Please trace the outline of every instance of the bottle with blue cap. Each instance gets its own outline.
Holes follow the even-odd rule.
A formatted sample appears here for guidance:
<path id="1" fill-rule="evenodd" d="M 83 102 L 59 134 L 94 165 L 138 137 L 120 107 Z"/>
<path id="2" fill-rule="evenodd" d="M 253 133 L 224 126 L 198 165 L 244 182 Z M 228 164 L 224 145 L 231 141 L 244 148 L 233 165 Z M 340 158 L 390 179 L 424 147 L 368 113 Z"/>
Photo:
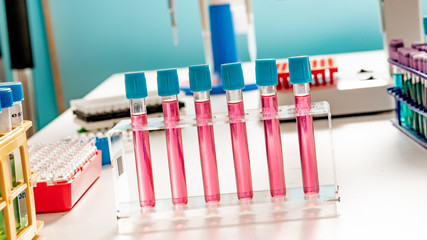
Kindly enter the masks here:
<path id="1" fill-rule="evenodd" d="M 10 109 L 10 116 L 11 120 L 12 128 L 17 127 L 23 124 L 23 115 L 22 100 L 24 100 L 23 90 L 21 82 L 6 82 L 4 83 L 0 83 L 0 89 L 9 89 L 12 91 L 12 95 L 13 105 Z M 10 156 L 12 165 L 13 161 L 13 166 L 11 165 L 12 169 L 12 177 L 16 183 L 16 179 L 23 179 L 23 175 L 21 158 L 19 149 L 16 149 Z M 19 212 L 21 217 L 20 224 L 23 228 L 26 224 L 27 220 L 27 209 L 26 204 L 25 191 L 18 196 L 19 208 Z"/>
<path id="2" fill-rule="evenodd" d="M 221 72 L 223 84 L 223 87 L 226 92 L 228 111 L 230 126 L 232 145 L 236 179 L 237 193 L 239 199 L 253 199 L 253 192 L 251 174 L 246 124 L 243 120 L 244 120 L 245 113 L 243 101 L 242 90 L 245 86 L 243 73 L 241 63 L 230 63 L 221 65 Z"/>
<path id="3" fill-rule="evenodd" d="M 10 114 L 13 103 L 12 90 L 9 88 L 0 88 L 0 102 L 1 106 L 0 119 L 0 133 L 4 134 L 10 132 L 12 129 L 11 114 Z M 14 207 L 15 221 L 16 228 L 19 229 L 21 228 L 21 222 L 25 222 L 26 206 L 25 204 L 25 209 L 20 209 L 19 206 L 18 198 L 15 198 L 13 202 Z M 15 159 L 15 155 L 19 154 L 19 150 L 8 155 L 9 159 L 11 172 L 11 178 L 13 187 L 17 186 L 16 176 Z M 25 214 L 21 214 L 24 210 L 25 210 Z M 22 215 L 22 220 L 21 218 Z"/>
<path id="4" fill-rule="evenodd" d="M 263 59 L 261 60 L 256 60 L 255 66 L 256 82 L 260 90 L 262 110 L 264 121 L 264 131 L 266 147 L 268 169 L 269 175 L 270 191 L 271 197 L 280 197 L 286 195 L 282 146 L 281 138 L 280 123 L 277 117 L 278 108 L 277 99 L 276 86 L 278 83 L 277 67 L 275 59 Z"/>
<path id="5" fill-rule="evenodd" d="M 218 176 L 216 155 L 215 146 L 213 126 L 210 124 L 212 120 L 212 114 L 210 96 L 210 90 L 212 89 L 211 82 L 210 71 L 208 65 L 197 65 L 189 67 L 189 75 L 190 89 L 193 93 L 194 97 L 196 118 L 199 125 L 197 128 L 198 132 L 199 148 L 204 188 L 205 200 L 207 202 L 215 201 L 216 202 L 220 201 L 220 193 Z"/>
<path id="6" fill-rule="evenodd" d="M 0 92 L 1 109 L 2 109 L 0 116 L 0 133 L 7 133 L 12 130 L 11 116 L 10 112 L 13 105 L 12 89 L 8 88 L 2 88 L 1 87 Z"/>
<path id="7" fill-rule="evenodd" d="M 177 71 L 176 69 L 157 70 L 157 75 L 158 95 L 162 97 L 162 104 L 165 127 L 165 131 L 167 147 L 170 178 L 171 183 L 172 201 L 174 205 L 184 205 L 188 203 L 187 189 L 185 171 L 183 149 L 181 129 L 175 125 L 180 121 L 178 98 L 179 91 L 179 83 Z"/>
<path id="8" fill-rule="evenodd" d="M 11 109 L 11 117 L 12 127 L 17 127 L 23 124 L 23 113 L 22 102 L 24 99 L 23 88 L 21 83 L 19 82 L 3 82 L 5 83 L 0 83 L 0 88 L 10 88 L 12 92 L 13 104 L 12 108 Z"/>
<path id="9" fill-rule="evenodd" d="M 148 124 L 146 105 L 146 97 L 148 96 L 146 83 L 145 72 L 137 72 L 133 73 L 125 73 L 125 82 L 126 96 L 130 103 L 130 108 L 133 136 L 135 160 L 140 206 L 143 207 L 155 207 L 155 198 L 153 178 L 152 169 L 149 136 L 148 130 L 142 128 Z"/>
<path id="10" fill-rule="evenodd" d="M 289 70 L 290 80 L 293 85 L 293 89 L 295 102 L 295 108 L 297 116 L 297 125 L 299 142 L 301 165 L 303 184 L 303 189 L 305 194 L 319 194 L 319 185 L 317 165 L 315 142 L 314 133 L 313 118 L 310 114 L 311 105 L 310 88 L 309 84 L 312 80 L 311 69 L 309 59 L 306 55 L 301 57 L 294 57 L 289 59 Z"/>

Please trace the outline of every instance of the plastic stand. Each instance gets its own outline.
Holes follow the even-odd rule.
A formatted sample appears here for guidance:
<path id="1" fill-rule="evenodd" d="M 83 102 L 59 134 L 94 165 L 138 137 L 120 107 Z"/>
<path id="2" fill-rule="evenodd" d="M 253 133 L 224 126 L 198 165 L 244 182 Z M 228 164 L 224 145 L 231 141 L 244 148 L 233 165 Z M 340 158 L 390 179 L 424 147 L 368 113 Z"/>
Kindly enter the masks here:
<path id="1" fill-rule="evenodd" d="M 167 128 L 182 128 L 184 154 L 189 202 L 184 206 L 173 206 L 170 196 L 169 176 L 164 131 L 158 131 L 166 128 L 162 118 L 150 118 L 147 125 L 141 125 L 140 130 L 149 130 L 156 202 L 155 208 L 141 208 L 139 204 L 131 124 L 129 120 L 124 120 L 108 132 L 117 209 L 118 224 L 120 233 L 150 232 L 180 229 L 206 228 L 241 224 L 262 223 L 337 216 L 338 188 L 336 181 L 334 158 L 332 144 L 332 125 L 329 104 L 325 102 L 312 103 L 312 108 L 309 114 L 315 117 L 324 117 L 314 121 L 320 190 L 319 194 L 305 195 L 302 186 L 295 107 L 293 105 L 281 106 L 277 115 L 265 119 L 260 110 L 247 110 L 245 116 L 232 122 L 246 122 L 247 128 L 254 196 L 252 200 L 238 200 L 236 192 L 229 123 L 227 114 L 214 114 L 212 121 L 203 124 L 213 124 L 214 130 L 221 195 L 221 201 L 217 203 L 205 203 L 204 198 L 197 135 L 198 123 L 193 115 L 181 116 L 180 122 Z M 270 196 L 264 137 L 263 120 L 272 119 L 289 120 L 281 124 L 282 140 L 287 191 L 286 197 L 273 198 Z"/>
<path id="2" fill-rule="evenodd" d="M 31 172 L 30 166 L 26 133 L 33 124 L 29 121 L 25 121 L 21 126 L 15 128 L 7 134 L 0 136 L 0 188 L 3 196 L 0 199 L 0 208 L 4 213 L 4 218 L 6 238 L 9 240 L 29 240 L 34 238 L 44 225 L 44 221 L 37 221 L 36 216 L 33 186 L 39 176 L 39 172 Z M 25 191 L 28 219 L 28 225 L 17 233 L 16 229 L 14 211 L 13 200 Z M 11 173 L 8 155 L 12 153 L 15 149 L 19 149 L 22 163 L 23 179 L 18 179 L 17 182 L 19 183 L 16 187 L 12 187 L 11 178 Z M 4 239 L 4 235 L 0 235 L 0 239 Z"/>

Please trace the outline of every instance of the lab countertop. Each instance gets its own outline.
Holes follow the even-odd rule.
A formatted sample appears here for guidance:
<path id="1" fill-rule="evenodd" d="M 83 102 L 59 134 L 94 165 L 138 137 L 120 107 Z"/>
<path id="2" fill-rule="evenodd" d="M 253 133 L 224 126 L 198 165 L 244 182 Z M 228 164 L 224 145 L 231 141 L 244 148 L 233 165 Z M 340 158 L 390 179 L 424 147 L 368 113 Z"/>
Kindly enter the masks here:
<path id="1" fill-rule="evenodd" d="M 337 175 L 341 200 L 338 204 L 339 216 L 331 218 L 301 220 L 282 222 L 254 224 L 203 229 L 179 230 L 132 235 L 119 235 L 117 226 L 111 166 L 104 166 L 100 177 L 71 211 L 63 213 L 37 214 L 38 219 L 45 221 L 45 225 L 40 234 L 39 239 L 126 239 L 247 239 L 390 239 L 423 239 L 425 234 L 425 221 L 427 214 L 427 150 L 417 144 L 391 125 L 390 119 L 394 117 L 394 111 L 371 115 L 333 119 L 333 132 Z M 52 141 L 74 134 L 81 127 L 72 122 L 72 110 L 68 110 L 30 139 L 29 142 Z M 122 75 L 113 75 L 89 94 L 85 98 L 95 98 L 111 94 L 120 94 L 124 91 Z M 246 108 L 258 107 L 259 94 L 256 90 L 244 93 Z M 213 110 L 225 108 L 225 96 L 212 96 Z M 188 107 L 192 108 L 192 98 L 185 98 Z M 256 162 L 251 162 L 252 168 L 256 169 Z"/>

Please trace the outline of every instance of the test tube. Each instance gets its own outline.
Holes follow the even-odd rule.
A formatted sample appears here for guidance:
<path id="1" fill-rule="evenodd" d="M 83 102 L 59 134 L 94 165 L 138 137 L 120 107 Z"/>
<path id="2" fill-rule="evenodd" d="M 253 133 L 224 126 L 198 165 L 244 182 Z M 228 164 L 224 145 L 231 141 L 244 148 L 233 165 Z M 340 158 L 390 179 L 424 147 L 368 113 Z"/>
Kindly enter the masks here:
<path id="1" fill-rule="evenodd" d="M 256 74 L 256 84 L 259 86 L 261 97 L 262 112 L 265 119 L 264 122 L 264 131 L 266 147 L 268 169 L 269 173 L 270 191 L 272 197 L 286 196 L 286 190 L 284 172 L 283 158 L 281 137 L 280 124 L 279 119 L 276 118 L 278 110 L 276 87 L 275 87 L 278 83 L 278 79 L 276 61 L 273 59 L 266 59 L 264 60 L 256 60 L 255 70 Z"/>
<path id="2" fill-rule="evenodd" d="M 12 129 L 11 114 L 10 114 L 13 103 L 12 90 L 9 88 L 0 88 L 0 100 L 1 104 L 0 123 L 0 133 L 4 134 L 10 132 Z M 18 198 L 13 199 L 13 206 L 14 210 L 16 230 L 21 228 L 21 214 L 19 206 Z M 16 187 L 17 185 L 15 171 L 15 163 L 14 154 L 10 154 L 8 155 L 10 166 L 12 187 Z"/>
<path id="3" fill-rule="evenodd" d="M 185 170 L 184 161 L 182 139 L 181 129 L 175 125 L 180 122 L 178 97 L 179 91 L 179 81 L 176 69 L 169 69 L 157 71 L 157 77 L 158 93 L 162 98 L 162 103 L 164 120 L 169 168 L 173 204 L 178 205 L 187 204 L 188 201 L 187 192 Z"/>
<path id="4" fill-rule="evenodd" d="M 148 96 L 147 91 L 145 74 L 141 71 L 136 73 L 131 73 L 125 74 L 126 97 L 130 100 L 130 108 L 134 147 L 136 168 L 140 206 L 143 207 L 155 207 L 155 196 L 154 189 L 150 147 L 148 130 L 143 130 L 142 127 L 147 125 L 147 115 L 145 98 Z"/>
<path id="5" fill-rule="evenodd" d="M 194 98 L 196 117 L 198 124 L 197 128 L 198 132 L 199 148 L 202 172 L 204 189 L 205 201 L 207 202 L 216 201 L 220 201 L 220 193 L 218 177 L 216 154 L 215 147 L 213 126 L 211 125 L 212 115 L 210 96 L 210 91 L 212 88 L 209 67 L 208 65 L 189 66 L 189 72 L 190 90 L 194 93 Z"/>
<path id="6" fill-rule="evenodd" d="M 238 199 L 252 199 L 253 195 L 250 164 L 246 127 L 246 123 L 241 121 L 245 115 L 242 92 L 244 85 L 244 80 L 242 68 L 240 63 L 230 63 L 221 65 L 221 72 L 223 84 L 223 87 L 226 92 L 227 101 L 230 124 L 231 137 L 233 153 L 237 189 Z"/>
<path id="7" fill-rule="evenodd" d="M 24 100 L 23 89 L 22 84 L 19 82 L 6 82 L 4 83 L 0 83 L 0 88 L 10 88 L 12 92 L 13 105 L 11 109 L 10 110 L 12 127 L 17 127 L 23 124 L 23 118 L 22 101 Z"/>
<path id="8" fill-rule="evenodd" d="M 23 124 L 23 113 L 22 102 L 24 99 L 22 83 L 18 82 L 6 82 L 4 83 L 0 83 L 0 89 L 10 89 L 12 92 L 12 96 L 13 104 L 10 108 L 10 116 L 12 128 L 17 127 Z M 9 155 L 11 167 L 13 183 L 17 186 L 17 179 L 23 179 L 22 163 L 19 149 L 15 149 L 12 154 Z M 27 209 L 25 192 L 19 193 L 18 199 L 20 219 L 20 229 L 26 226 L 27 220 Z"/>
<path id="9" fill-rule="evenodd" d="M 289 58 L 289 68 L 290 80 L 293 85 L 293 89 L 295 102 L 295 108 L 297 116 L 297 125 L 299 141 L 303 187 L 305 194 L 315 194 L 319 193 L 319 186 L 317 165 L 315 144 L 313 122 L 313 118 L 309 113 L 311 108 L 310 83 L 312 79 L 311 69 L 309 59 L 306 55 L 301 57 L 295 57 Z"/>

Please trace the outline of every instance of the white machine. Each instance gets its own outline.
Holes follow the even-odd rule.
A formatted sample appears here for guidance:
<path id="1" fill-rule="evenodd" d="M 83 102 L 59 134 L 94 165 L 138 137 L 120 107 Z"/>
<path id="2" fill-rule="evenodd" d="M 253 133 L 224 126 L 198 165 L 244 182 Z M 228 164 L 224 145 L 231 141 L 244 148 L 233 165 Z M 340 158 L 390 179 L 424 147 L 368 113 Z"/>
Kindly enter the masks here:
<path id="1" fill-rule="evenodd" d="M 421 5 L 419 0 L 379 0 L 382 29 L 384 34 L 384 50 L 380 51 L 374 51 L 346 54 L 340 54 L 334 55 L 338 65 L 338 80 L 336 84 L 332 86 L 311 88 L 312 97 L 312 101 L 319 101 L 323 100 L 328 101 L 331 105 L 331 111 L 333 116 L 342 115 L 361 114 L 378 112 L 391 110 L 395 108 L 393 99 L 387 93 L 386 89 L 392 86 L 390 71 L 390 67 L 387 62 L 388 54 L 388 44 L 391 38 L 402 38 L 406 43 L 419 42 L 423 41 L 423 29 L 421 11 Z M 292 92 L 282 91 L 278 95 L 278 100 L 281 105 L 294 103 Z"/>

